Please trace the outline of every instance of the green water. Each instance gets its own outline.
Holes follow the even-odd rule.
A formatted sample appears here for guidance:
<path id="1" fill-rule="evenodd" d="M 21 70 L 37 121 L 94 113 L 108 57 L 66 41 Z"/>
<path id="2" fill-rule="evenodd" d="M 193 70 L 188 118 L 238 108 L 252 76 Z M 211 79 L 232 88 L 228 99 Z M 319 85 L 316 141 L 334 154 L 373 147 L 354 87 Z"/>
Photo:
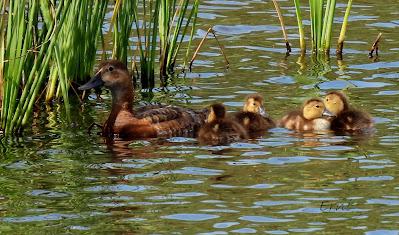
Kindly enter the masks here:
<path id="1" fill-rule="evenodd" d="M 178 81 L 169 88 L 169 92 L 155 91 L 155 100 L 196 108 L 202 108 L 214 102 L 223 102 L 231 111 L 240 109 L 244 96 L 257 91 L 265 96 L 267 110 L 276 120 L 289 110 L 298 106 L 308 97 L 324 95 L 328 90 L 349 88 L 347 93 L 354 106 L 369 111 L 376 122 L 376 133 L 368 137 L 321 135 L 301 135 L 279 128 L 274 129 L 262 138 L 218 147 L 199 146 L 194 139 L 181 138 L 139 141 L 108 146 L 96 135 L 89 136 L 85 129 L 93 122 L 103 122 L 107 117 L 110 107 L 110 94 L 103 91 L 103 101 L 97 101 L 93 95 L 83 105 L 75 104 L 71 124 L 67 124 L 63 111 L 55 105 L 52 109 L 43 108 L 35 114 L 31 129 L 23 137 L 8 143 L 1 154 L 0 173 L 0 233 L 17 234 L 60 234 L 64 233 L 103 234 L 135 233 L 142 234 L 190 234 L 197 233 L 220 234 L 234 233 L 305 234 L 399 234 L 399 192 L 397 163 L 399 135 L 399 58 L 399 22 L 396 1 L 355 1 L 352 10 L 342 64 L 338 64 L 333 54 L 329 63 L 313 63 L 308 56 L 305 64 L 298 64 L 298 40 L 291 40 L 294 52 L 286 58 L 282 37 L 272 2 L 254 1 L 202 1 L 196 44 L 212 24 L 225 48 L 231 65 L 227 72 L 215 41 L 209 40 L 185 81 Z M 281 1 L 290 38 L 297 38 L 295 11 L 291 2 Z M 368 49 L 379 32 L 383 32 L 378 61 L 367 59 Z M 334 36 L 337 37 L 345 6 L 339 3 Z"/>

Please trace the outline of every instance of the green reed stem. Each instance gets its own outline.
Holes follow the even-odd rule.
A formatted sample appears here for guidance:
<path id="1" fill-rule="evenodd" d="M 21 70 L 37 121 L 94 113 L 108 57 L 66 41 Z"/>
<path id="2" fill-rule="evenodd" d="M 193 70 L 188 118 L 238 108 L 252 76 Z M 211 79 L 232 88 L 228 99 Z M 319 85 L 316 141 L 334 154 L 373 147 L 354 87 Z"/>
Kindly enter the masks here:
<path id="1" fill-rule="evenodd" d="M 352 0 L 348 0 L 348 2 L 345 13 L 341 29 L 338 41 L 337 49 L 337 53 L 338 55 L 342 55 L 343 47 L 344 42 L 347 28 L 348 23 L 348 19 L 349 17 L 352 4 Z"/>
<path id="2" fill-rule="evenodd" d="M 306 52 L 306 46 L 304 29 L 302 20 L 302 16 L 300 7 L 300 3 L 299 0 L 294 0 L 295 7 L 297 19 L 298 29 L 300 40 L 300 45 L 301 53 L 303 56 Z"/>

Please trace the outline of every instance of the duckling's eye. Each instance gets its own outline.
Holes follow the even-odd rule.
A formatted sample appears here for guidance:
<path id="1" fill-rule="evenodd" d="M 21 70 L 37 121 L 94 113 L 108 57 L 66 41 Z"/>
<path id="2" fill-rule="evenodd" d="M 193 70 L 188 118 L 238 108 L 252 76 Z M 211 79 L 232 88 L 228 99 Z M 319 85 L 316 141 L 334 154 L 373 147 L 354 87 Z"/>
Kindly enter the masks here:
<path id="1" fill-rule="evenodd" d="M 114 69 L 111 65 L 108 69 L 111 73 Z"/>
<path id="2" fill-rule="evenodd" d="M 329 100 L 327 97 L 326 99 L 327 103 Z"/>
<path id="3" fill-rule="evenodd" d="M 317 108 L 320 108 L 320 106 L 318 105 L 314 106 Z"/>
<path id="4" fill-rule="evenodd" d="M 254 106 L 256 106 L 256 103 L 253 103 Z"/>

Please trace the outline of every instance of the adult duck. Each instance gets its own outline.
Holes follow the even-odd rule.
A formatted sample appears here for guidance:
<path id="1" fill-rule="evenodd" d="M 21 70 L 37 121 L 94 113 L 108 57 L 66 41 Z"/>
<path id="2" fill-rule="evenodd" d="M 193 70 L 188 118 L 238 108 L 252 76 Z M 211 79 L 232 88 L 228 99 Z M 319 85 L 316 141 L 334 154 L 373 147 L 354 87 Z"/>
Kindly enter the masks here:
<path id="1" fill-rule="evenodd" d="M 302 131 L 326 131 L 330 130 L 331 122 L 330 118 L 334 116 L 328 109 L 326 109 L 324 104 L 322 100 L 318 98 L 313 98 L 306 101 L 303 106 L 301 110 L 296 110 L 290 112 L 281 119 L 278 126 L 293 130 Z"/>
<path id="2" fill-rule="evenodd" d="M 160 137 L 183 136 L 194 136 L 199 128 L 205 122 L 207 111 L 197 111 L 190 109 L 175 106 L 155 105 L 146 106 L 133 111 L 134 91 L 133 84 L 126 65 L 119 61 L 115 60 L 109 60 L 100 64 L 99 69 L 91 80 L 77 89 L 82 90 L 86 90 L 102 86 L 106 87 L 111 91 L 112 97 L 112 109 L 110 114 L 102 129 L 102 136 L 107 137 L 114 137 L 116 134 L 119 138 L 126 139 L 151 138 Z"/>
<path id="3" fill-rule="evenodd" d="M 214 145 L 225 145 L 237 140 L 248 138 L 248 134 L 244 127 L 237 122 L 230 118 L 226 116 L 226 110 L 223 104 L 214 104 L 210 106 L 209 114 L 206 122 L 200 129 L 198 135 L 198 139 L 201 144 Z"/>
<path id="4" fill-rule="evenodd" d="M 275 122 L 271 119 L 265 110 L 263 102 L 263 97 L 258 94 L 252 94 L 247 96 L 242 111 L 237 112 L 234 116 L 235 120 L 243 126 L 248 132 L 252 136 L 257 136 L 261 135 L 268 129 L 272 128 L 276 126 Z"/>
<path id="5" fill-rule="evenodd" d="M 324 102 L 328 110 L 332 112 L 336 117 L 332 120 L 331 125 L 331 129 L 337 132 L 343 131 L 344 132 L 355 132 L 373 130 L 373 121 L 370 115 L 363 111 L 353 108 L 349 105 L 348 98 L 342 93 L 338 91 L 333 91 L 326 94 Z"/>

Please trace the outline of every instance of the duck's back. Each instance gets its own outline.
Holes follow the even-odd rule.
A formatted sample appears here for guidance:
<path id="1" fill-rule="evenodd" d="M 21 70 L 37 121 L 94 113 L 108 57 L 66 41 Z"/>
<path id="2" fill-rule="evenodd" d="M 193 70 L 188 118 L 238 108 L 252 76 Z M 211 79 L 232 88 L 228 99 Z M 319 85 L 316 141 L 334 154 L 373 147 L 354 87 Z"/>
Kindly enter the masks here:
<path id="1" fill-rule="evenodd" d="M 335 131 L 358 131 L 365 130 L 373 128 L 373 122 L 370 116 L 366 113 L 359 110 L 350 109 L 339 114 L 338 117 L 333 120 L 331 124 L 331 129 Z"/>
<path id="2" fill-rule="evenodd" d="M 198 139 L 201 144 L 216 145 L 225 145 L 238 140 L 248 138 L 247 132 L 243 126 L 236 122 L 232 120 L 224 119 L 226 120 L 219 120 L 204 124 L 200 129 L 198 135 Z"/>
<path id="3" fill-rule="evenodd" d="M 305 124 L 305 119 L 303 116 L 302 112 L 299 110 L 294 110 L 296 111 L 292 111 L 285 115 L 279 122 L 278 126 L 293 130 L 303 130 L 303 128 Z"/>
<path id="4" fill-rule="evenodd" d="M 237 113 L 234 116 L 235 120 L 248 130 L 246 131 L 253 133 L 267 130 L 276 126 L 274 122 L 271 118 L 267 117 L 263 117 L 262 115 L 255 113 L 242 111 Z"/>
<path id="5" fill-rule="evenodd" d="M 117 119 L 122 118 L 115 124 L 120 127 L 119 132 L 120 137 L 125 139 L 132 138 L 144 138 L 167 137 L 178 136 L 191 137 L 195 137 L 199 128 L 204 122 L 208 112 L 205 110 L 196 111 L 191 109 L 174 106 L 156 105 L 151 105 L 136 109 L 133 116 L 130 118 L 119 115 Z"/>

